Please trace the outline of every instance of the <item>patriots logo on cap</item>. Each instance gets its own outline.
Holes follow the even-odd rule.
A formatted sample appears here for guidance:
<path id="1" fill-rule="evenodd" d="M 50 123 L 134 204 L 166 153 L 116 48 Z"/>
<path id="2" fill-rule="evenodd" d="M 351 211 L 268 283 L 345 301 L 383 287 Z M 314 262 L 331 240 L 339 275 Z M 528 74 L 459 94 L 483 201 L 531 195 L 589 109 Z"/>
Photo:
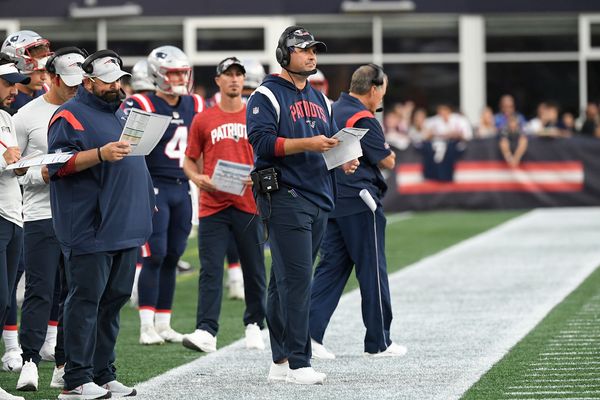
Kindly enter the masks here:
<path id="1" fill-rule="evenodd" d="M 313 36 L 310 33 L 303 29 L 299 29 L 293 32 L 293 34 L 297 36 Z"/>
<path id="2" fill-rule="evenodd" d="M 111 58 L 107 60 L 106 60 L 104 64 L 106 64 L 113 63 L 118 65 L 117 61 L 115 59 Z"/>

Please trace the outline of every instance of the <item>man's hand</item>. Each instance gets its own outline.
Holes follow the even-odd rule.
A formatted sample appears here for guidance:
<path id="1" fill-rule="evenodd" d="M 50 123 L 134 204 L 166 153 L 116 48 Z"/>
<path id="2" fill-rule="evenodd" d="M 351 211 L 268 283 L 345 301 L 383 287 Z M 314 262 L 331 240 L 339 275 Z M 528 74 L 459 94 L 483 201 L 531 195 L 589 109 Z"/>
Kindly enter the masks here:
<path id="1" fill-rule="evenodd" d="M 17 147 L 9 147 L 3 154 L 3 156 L 7 164 L 12 164 L 16 162 L 21 158 L 21 154 L 19 148 Z"/>
<path id="2" fill-rule="evenodd" d="M 201 190 L 209 192 L 213 192 L 217 190 L 215 185 L 213 184 L 211 179 L 208 175 L 202 174 L 197 174 L 192 178 L 192 182 Z"/>
<path id="3" fill-rule="evenodd" d="M 253 182 L 250 176 L 247 176 L 243 181 L 244 185 L 248 186 L 252 186 L 253 184 Z"/>
<path id="4" fill-rule="evenodd" d="M 41 168 L 41 172 L 42 176 L 43 179 L 46 184 L 49 183 L 49 174 L 47 165 L 43 165 Z"/>
<path id="5" fill-rule="evenodd" d="M 341 168 L 342 168 L 346 175 L 353 174 L 355 173 L 360 164 L 359 159 L 355 159 L 342 164 Z"/>
<path id="6" fill-rule="evenodd" d="M 129 142 L 119 141 L 121 142 L 112 142 L 108 143 L 100 148 L 101 157 L 103 161 L 107 161 L 112 162 L 118 161 L 124 158 L 128 154 L 132 151 Z"/>
<path id="7" fill-rule="evenodd" d="M 318 152 L 321 153 L 331 149 L 335 147 L 339 144 L 339 139 L 329 138 L 323 135 L 320 135 L 309 138 L 308 151 Z"/>

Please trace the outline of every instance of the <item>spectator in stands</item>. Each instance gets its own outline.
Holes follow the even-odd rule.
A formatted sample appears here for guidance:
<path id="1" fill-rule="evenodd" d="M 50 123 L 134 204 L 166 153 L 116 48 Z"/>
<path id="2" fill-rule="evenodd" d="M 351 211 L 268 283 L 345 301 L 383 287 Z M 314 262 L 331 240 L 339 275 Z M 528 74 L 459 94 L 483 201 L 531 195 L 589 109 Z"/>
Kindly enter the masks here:
<path id="1" fill-rule="evenodd" d="M 391 110 L 386 112 L 384 115 L 384 119 L 383 123 L 386 141 L 390 145 L 399 149 L 406 149 L 410 143 L 410 139 L 408 136 L 406 131 L 401 131 L 400 127 L 402 120 L 402 116 L 400 112 L 398 107 L 394 106 Z"/>
<path id="2" fill-rule="evenodd" d="M 561 122 L 564 129 L 564 132 L 567 136 L 571 136 L 576 133 L 575 120 L 575 119 L 574 115 L 570 112 L 566 112 L 562 114 Z"/>
<path id="3" fill-rule="evenodd" d="M 558 104 L 550 102 L 549 101 L 546 105 L 542 120 L 543 124 L 543 129 L 537 134 L 546 137 L 564 137 L 569 136 L 562 122 L 559 117 L 560 116 Z"/>
<path id="4" fill-rule="evenodd" d="M 517 116 L 514 115 L 509 117 L 507 126 L 499 131 L 499 147 L 503 157 L 509 166 L 516 168 L 519 164 L 527 149 L 528 143 L 527 137 L 519 125 L 519 120 Z"/>
<path id="5" fill-rule="evenodd" d="M 490 106 L 486 106 L 482 112 L 480 118 L 479 124 L 476 130 L 476 138 L 487 138 L 496 136 L 499 130 L 496 128 L 493 111 Z"/>
<path id="6" fill-rule="evenodd" d="M 411 117 L 411 121 L 409 129 L 408 134 L 410 138 L 413 143 L 418 143 L 422 141 L 424 136 L 424 130 L 425 122 L 427 118 L 427 113 L 425 109 L 420 107 L 414 110 Z"/>
<path id="7" fill-rule="evenodd" d="M 579 132 L 579 133 L 583 135 L 594 136 L 596 129 L 599 125 L 600 119 L 600 114 L 598 105 L 592 102 L 587 105 L 585 112 L 585 119 Z"/>
<path id="8" fill-rule="evenodd" d="M 452 111 L 452 108 L 447 104 L 440 104 L 436 109 L 436 115 L 425 120 L 424 131 L 425 131 L 424 140 L 444 140 L 448 141 L 453 140 L 463 141 L 472 139 L 473 135 L 472 129 L 470 123 L 467 118 L 460 114 Z"/>
<path id="9" fill-rule="evenodd" d="M 547 104 L 544 102 L 539 103 L 537 108 L 536 117 L 527 122 L 527 123 L 524 127 L 524 132 L 529 135 L 539 135 L 543 131 L 546 118 L 547 118 Z"/>
<path id="10" fill-rule="evenodd" d="M 517 111 L 515 106 L 515 102 L 513 96 L 508 94 L 504 94 L 500 99 L 499 104 L 499 112 L 495 116 L 495 123 L 497 128 L 500 129 L 504 128 L 508 122 L 508 118 L 513 115 L 516 115 L 519 121 L 520 128 L 524 126 L 526 121 L 522 114 Z"/>

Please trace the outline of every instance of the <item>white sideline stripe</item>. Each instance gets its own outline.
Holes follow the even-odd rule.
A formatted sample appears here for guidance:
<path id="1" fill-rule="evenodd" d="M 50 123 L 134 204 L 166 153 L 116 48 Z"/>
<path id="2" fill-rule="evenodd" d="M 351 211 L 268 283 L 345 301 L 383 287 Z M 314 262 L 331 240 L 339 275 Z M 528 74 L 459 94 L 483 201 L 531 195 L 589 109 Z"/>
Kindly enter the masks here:
<path id="1" fill-rule="evenodd" d="M 355 290 L 343 296 L 333 317 L 325 338 L 325 344 L 338 358 L 332 361 L 317 360 L 312 363 L 316 370 L 327 373 L 327 383 L 322 387 L 282 384 L 267 384 L 266 378 L 271 361 L 269 351 L 250 351 L 244 349 L 244 342 L 240 341 L 137 386 L 141 397 L 148 400 L 177 398 L 244 399 L 282 399 L 291 400 L 311 398 L 326 399 L 458 399 L 590 274 L 600 263 L 600 248 L 597 244 L 597 235 L 600 230 L 600 208 L 565 208 L 533 211 L 482 234 L 460 243 L 391 275 L 389 279 L 395 317 L 391 328 L 393 340 L 408 346 L 409 353 L 400 359 L 375 359 L 362 356 L 364 331 L 360 309 L 360 294 Z"/>
<path id="2" fill-rule="evenodd" d="M 395 213 L 390 215 L 386 217 L 387 219 L 387 223 L 388 225 L 407 220 L 411 218 L 414 214 L 411 212 L 401 212 L 399 213 Z"/>
<path id="3" fill-rule="evenodd" d="M 487 170 L 468 170 L 464 171 L 459 169 L 454 173 L 454 181 L 458 183 L 492 183 L 521 182 L 544 183 L 582 183 L 584 179 L 583 171 L 533 171 L 493 169 Z M 401 174 L 398 179 L 400 187 L 425 182 L 421 171 L 416 172 L 406 172 Z"/>

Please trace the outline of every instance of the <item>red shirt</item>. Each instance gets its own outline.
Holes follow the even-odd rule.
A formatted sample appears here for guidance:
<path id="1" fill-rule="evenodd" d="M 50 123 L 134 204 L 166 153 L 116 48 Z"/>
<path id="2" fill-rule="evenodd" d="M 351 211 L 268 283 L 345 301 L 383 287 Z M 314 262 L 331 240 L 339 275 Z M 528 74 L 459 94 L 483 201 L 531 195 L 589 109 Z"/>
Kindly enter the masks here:
<path id="1" fill-rule="evenodd" d="M 232 113 L 223 111 L 216 105 L 196 115 L 193 120 L 188 136 L 188 142 L 185 154 L 193 160 L 197 160 L 203 155 L 203 174 L 212 176 L 218 159 L 251 165 L 255 162 L 252 148 L 248 140 L 246 128 L 246 106 L 241 111 Z M 213 192 L 201 191 L 199 203 L 199 217 L 207 217 L 231 206 L 248 213 L 256 214 L 256 206 L 251 187 L 247 187 L 242 196 L 218 191 Z"/>

